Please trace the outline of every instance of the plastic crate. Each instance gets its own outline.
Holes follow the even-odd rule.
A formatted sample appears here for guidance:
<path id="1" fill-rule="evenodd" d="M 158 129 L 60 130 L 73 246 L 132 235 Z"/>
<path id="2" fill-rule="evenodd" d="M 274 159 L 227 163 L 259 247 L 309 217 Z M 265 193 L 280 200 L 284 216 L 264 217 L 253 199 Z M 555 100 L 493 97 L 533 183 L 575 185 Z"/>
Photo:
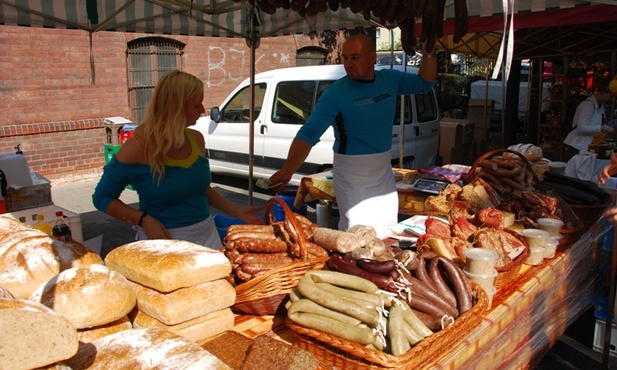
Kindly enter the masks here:
<path id="1" fill-rule="evenodd" d="M 605 321 L 600 320 L 596 319 L 595 325 L 594 336 L 593 349 L 599 352 L 603 352 L 604 337 L 605 329 Z M 611 327 L 611 331 L 609 355 L 613 357 L 617 357 L 617 327 L 614 323 Z"/>
<path id="2" fill-rule="evenodd" d="M 116 153 L 118 152 L 122 145 L 118 145 L 104 144 L 105 162 L 105 164 L 108 164 Z"/>
<path id="3" fill-rule="evenodd" d="M 6 212 L 12 212 L 25 209 L 40 207 L 53 204 L 51 193 L 51 182 L 41 175 L 35 172 L 31 172 L 32 181 L 33 185 L 20 187 L 19 189 L 13 188 L 11 187 L 7 188 L 7 193 L 5 197 L 6 207 Z"/>

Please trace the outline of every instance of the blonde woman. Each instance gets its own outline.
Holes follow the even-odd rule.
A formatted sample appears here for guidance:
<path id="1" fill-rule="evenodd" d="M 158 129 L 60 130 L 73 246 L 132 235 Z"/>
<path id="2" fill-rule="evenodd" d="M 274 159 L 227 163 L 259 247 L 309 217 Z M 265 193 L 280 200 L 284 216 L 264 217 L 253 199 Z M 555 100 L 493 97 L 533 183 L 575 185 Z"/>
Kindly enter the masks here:
<path id="1" fill-rule="evenodd" d="M 205 111 L 202 102 L 204 98 L 204 86 L 202 81 L 190 74 L 175 70 L 165 74 L 156 85 L 144 120 L 105 167 L 101 178 L 93 195 L 93 203 L 97 209 L 127 223 L 138 226 L 136 240 L 151 239 L 174 239 L 185 240 L 217 250 L 222 246 L 209 208 L 215 208 L 247 223 L 262 224 L 263 220 L 256 214 L 262 207 L 241 207 L 228 200 L 211 187 L 211 174 L 208 160 L 205 156 L 205 144 L 203 134 L 190 128 Z M 139 196 L 139 209 L 131 208 L 118 198 L 129 183 Z"/>

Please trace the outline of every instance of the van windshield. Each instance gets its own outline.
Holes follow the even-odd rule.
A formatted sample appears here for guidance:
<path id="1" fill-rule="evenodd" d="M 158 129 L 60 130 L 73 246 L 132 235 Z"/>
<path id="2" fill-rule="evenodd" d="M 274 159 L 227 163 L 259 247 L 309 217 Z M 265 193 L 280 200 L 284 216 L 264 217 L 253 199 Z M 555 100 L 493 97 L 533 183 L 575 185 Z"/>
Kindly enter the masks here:
<path id="1" fill-rule="evenodd" d="M 236 93 L 234 97 L 222 108 L 221 113 L 222 121 L 227 122 L 235 122 L 248 123 L 250 119 L 250 87 L 249 85 Z M 254 119 L 258 117 L 262 107 L 266 89 L 266 83 L 260 83 L 255 85 L 255 106 Z"/>

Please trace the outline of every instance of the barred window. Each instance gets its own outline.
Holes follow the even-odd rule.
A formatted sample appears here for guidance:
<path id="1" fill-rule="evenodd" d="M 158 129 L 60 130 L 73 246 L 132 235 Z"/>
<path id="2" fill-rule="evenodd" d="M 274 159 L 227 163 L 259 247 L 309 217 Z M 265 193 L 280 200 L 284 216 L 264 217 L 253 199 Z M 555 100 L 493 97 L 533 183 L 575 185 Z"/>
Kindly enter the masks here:
<path id="1" fill-rule="evenodd" d="M 133 40 L 129 42 L 127 46 L 128 80 L 129 104 L 131 111 L 131 117 L 132 121 L 138 124 L 143 120 L 155 86 L 158 81 L 167 72 L 173 70 L 182 70 L 182 55 L 185 44 L 172 39 L 161 37 L 147 37 Z"/>

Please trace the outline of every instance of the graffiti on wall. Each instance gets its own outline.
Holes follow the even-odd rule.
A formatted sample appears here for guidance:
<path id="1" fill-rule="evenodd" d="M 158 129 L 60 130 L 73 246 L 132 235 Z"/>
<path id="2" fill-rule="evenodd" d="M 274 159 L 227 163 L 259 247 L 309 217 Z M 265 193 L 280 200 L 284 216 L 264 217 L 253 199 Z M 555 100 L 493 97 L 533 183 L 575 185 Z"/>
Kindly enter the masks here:
<path id="1" fill-rule="evenodd" d="M 218 46 L 210 46 L 208 49 L 208 70 L 206 83 L 208 87 L 220 86 L 228 79 L 235 82 L 239 82 L 246 78 L 246 74 L 236 72 L 249 70 L 250 57 L 248 51 L 231 48 L 226 50 Z M 274 53 L 270 56 L 277 64 L 290 65 L 290 55 L 286 53 Z M 259 68 L 260 64 L 267 63 L 269 68 L 266 69 L 271 69 L 272 65 L 270 61 L 264 60 L 267 54 L 263 53 L 255 56 L 255 69 L 256 73 L 260 72 Z M 227 67 L 229 62 L 230 66 L 233 62 L 233 69 Z"/>

